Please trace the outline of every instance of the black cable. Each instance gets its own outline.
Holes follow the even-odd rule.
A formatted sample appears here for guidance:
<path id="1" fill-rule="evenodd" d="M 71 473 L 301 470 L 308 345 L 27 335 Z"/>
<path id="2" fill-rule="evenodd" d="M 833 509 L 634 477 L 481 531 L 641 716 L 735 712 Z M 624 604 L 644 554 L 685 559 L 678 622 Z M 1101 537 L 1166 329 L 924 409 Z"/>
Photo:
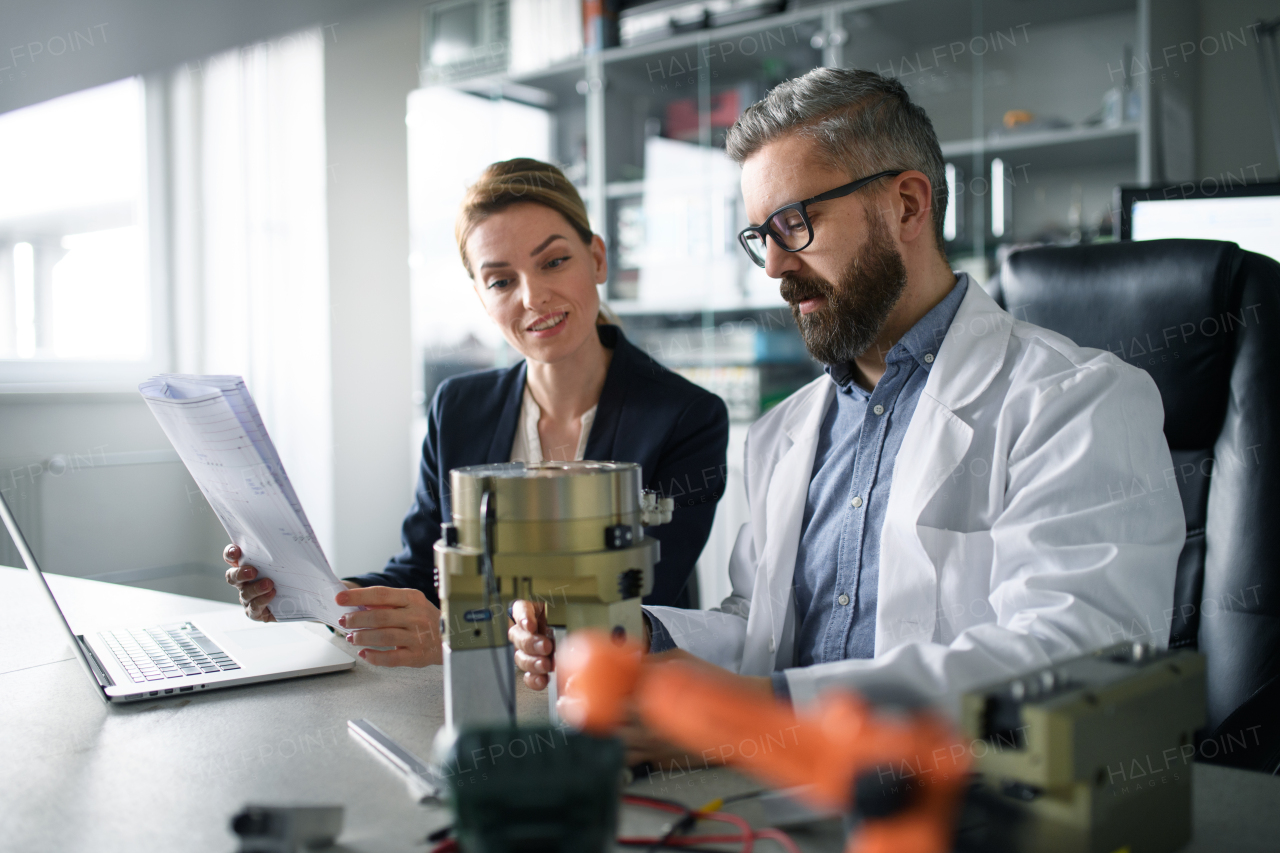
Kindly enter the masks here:
<path id="1" fill-rule="evenodd" d="M 649 846 L 646 853 L 657 853 L 658 849 L 673 847 L 669 842 L 677 835 L 686 833 L 696 825 L 697 817 L 691 810 L 687 810 L 683 817 L 673 823 L 669 829 L 658 839 Z"/>
<path id="2" fill-rule="evenodd" d="M 634 804 L 653 806 L 655 804 L 680 809 L 681 813 L 679 817 L 662 836 L 653 841 L 647 849 L 645 853 L 655 853 L 659 849 L 672 847 L 670 840 L 676 835 L 692 828 L 697 823 L 697 817 L 693 809 L 677 801 L 643 795 L 630 794 L 626 796 L 632 799 Z"/>
<path id="3" fill-rule="evenodd" d="M 486 621 L 492 660 L 501 698 L 507 710 L 512 727 L 516 726 L 514 675 L 514 665 L 510 651 L 509 639 L 504 632 L 503 648 L 507 662 L 505 681 L 494 634 L 494 623 L 497 618 L 491 605 L 491 594 L 497 594 L 499 612 L 504 612 L 500 590 L 497 586 L 493 561 L 493 526 L 496 520 L 496 512 L 491 491 L 487 490 L 482 494 L 481 507 L 482 523 L 481 527 L 482 545 L 481 566 L 484 578 L 484 606 L 488 617 Z"/>
<path id="4" fill-rule="evenodd" d="M 697 812 L 684 804 L 671 800 L 634 794 L 630 796 L 638 800 L 648 800 L 653 803 L 658 803 L 683 809 L 683 815 L 671 825 L 670 829 L 648 847 L 645 853 L 655 853 L 660 849 L 674 849 L 697 850 L 698 848 L 670 844 L 671 839 L 677 835 L 688 831 L 696 825 L 698 818 Z M 725 805 L 756 798 L 766 793 L 768 789 L 759 789 L 754 791 L 746 792 L 721 798 L 717 811 Z M 639 844 L 629 844 L 623 846 L 639 846 Z"/>

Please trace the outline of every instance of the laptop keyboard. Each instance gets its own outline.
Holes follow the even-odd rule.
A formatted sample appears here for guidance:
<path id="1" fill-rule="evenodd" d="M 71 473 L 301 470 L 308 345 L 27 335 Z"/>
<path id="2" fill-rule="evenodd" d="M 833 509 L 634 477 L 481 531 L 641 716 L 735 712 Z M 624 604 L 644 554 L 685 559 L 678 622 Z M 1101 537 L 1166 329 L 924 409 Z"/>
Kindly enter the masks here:
<path id="1" fill-rule="evenodd" d="M 101 632 L 101 637 L 124 668 L 133 682 L 142 683 L 203 674 L 213 674 L 242 668 L 190 622 L 174 628 L 155 628 Z"/>

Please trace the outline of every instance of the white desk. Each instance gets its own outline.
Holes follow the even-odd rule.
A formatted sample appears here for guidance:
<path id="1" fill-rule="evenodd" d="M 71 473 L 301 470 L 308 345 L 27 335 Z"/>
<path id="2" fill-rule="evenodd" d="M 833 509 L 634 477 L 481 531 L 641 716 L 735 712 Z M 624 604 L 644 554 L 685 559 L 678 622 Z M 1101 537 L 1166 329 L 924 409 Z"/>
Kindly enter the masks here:
<path id="1" fill-rule="evenodd" d="M 233 851 L 229 817 L 247 802 L 347 806 L 340 851 L 425 851 L 424 835 L 450 821 L 446 809 L 413 805 L 402 783 L 346 731 L 346 720 L 366 716 L 419 756 L 427 756 L 433 735 L 443 722 L 441 669 L 379 669 L 358 661 L 353 671 L 215 691 L 176 699 L 109 707 L 99 701 L 26 572 L 0 567 L 0 601 L 4 601 L 6 625 L 0 636 L 0 851 L 129 851 Z M 1280 779 L 1201 765 L 1195 767 L 1197 840 L 1187 851 L 1275 851 L 1280 832 Z M 133 618 L 159 621 L 228 606 L 214 602 L 52 575 L 48 579 L 74 628 L 81 633 Z M 698 805 L 717 796 L 754 789 L 757 785 L 727 770 L 713 770 L 673 779 L 638 780 L 630 790 Z M 830 823 L 795 837 L 804 849 L 834 851 L 842 847 L 838 825 Z M 621 830 L 628 834 L 651 834 L 665 821 L 647 812 L 626 807 Z M 544 697 L 521 688 L 520 711 L 523 720 L 545 713 Z M 736 811 L 749 819 L 759 817 L 755 805 L 743 804 Z"/>

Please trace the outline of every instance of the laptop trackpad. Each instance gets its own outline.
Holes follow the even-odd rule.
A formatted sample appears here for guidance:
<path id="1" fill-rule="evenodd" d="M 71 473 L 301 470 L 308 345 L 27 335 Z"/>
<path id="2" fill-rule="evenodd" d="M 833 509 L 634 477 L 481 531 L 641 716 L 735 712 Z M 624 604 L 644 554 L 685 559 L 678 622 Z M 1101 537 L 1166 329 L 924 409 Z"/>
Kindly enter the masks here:
<path id="1" fill-rule="evenodd" d="M 304 642 L 310 638 L 291 627 L 262 625 L 258 627 L 253 627 L 222 631 L 221 634 L 229 643 L 242 649 L 259 649 L 276 647 Z"/>

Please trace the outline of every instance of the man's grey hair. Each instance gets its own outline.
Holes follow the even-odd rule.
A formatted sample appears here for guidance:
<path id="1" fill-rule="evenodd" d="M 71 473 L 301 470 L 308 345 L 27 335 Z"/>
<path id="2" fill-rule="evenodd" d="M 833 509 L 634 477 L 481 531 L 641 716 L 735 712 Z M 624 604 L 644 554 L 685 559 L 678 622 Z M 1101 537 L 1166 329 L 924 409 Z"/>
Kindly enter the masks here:
<path id="1" fill-rule="evenodd" d="M 912 102 L 901 83 L 866 70 L 819 68 L 776 86 L 761 100 L 747 108 L 728 133 L 725 146 L 730 157 L 740 165 L 772 140 L 794 133 L 813 139 L 827 167 L 849 174 L 850 181 L 886 170 L 917 170 L 927 175 L 932 191 L 932 217 L 938 250 L 945 255 L 943 223 L 948 200 L 945 165 L 933 125 L 923 109 Z"/>

